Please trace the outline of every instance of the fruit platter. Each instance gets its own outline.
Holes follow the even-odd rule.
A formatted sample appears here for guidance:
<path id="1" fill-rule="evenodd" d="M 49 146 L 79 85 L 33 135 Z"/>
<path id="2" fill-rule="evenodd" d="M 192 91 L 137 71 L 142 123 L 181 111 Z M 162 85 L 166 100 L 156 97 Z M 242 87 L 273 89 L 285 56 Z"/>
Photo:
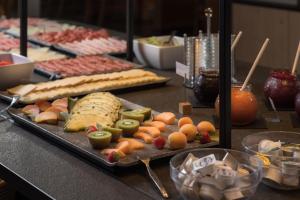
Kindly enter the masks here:
<path id="1" fill-rule="evenodd" d="M 207 121 L 196 123 L 189 117 L 184 117 L 177 119 L 174 113 L 168 111 L 159 113 L 148 107 L 144 107 L 119 98 L 107 92 L 95 92 L 79 98 L 64 97 L 51 101 L 43 100 L 39 100 L 18 108 L 9 109 L 9 113 L 16 122 L 29 128 L 36 130 L 35 133 L 53 141 L 81 156 L 99 165 L 124 167 L 128 167 L 139 163 L 138 157 L 156 159 L 172 156 L 184 150 L 205 147 L 214 146 L 218 144 L 218 134 L 213 124 Z"/>

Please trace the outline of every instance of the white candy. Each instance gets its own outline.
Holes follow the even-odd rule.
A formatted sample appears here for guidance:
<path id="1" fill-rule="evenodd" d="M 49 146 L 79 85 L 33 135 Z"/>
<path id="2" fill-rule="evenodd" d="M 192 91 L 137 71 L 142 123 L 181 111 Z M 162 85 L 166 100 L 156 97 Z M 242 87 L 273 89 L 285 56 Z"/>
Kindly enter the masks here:
<path id="1" fill-rule="evenodd" d="M 267 179 L 268 179 L 275 182 L 279 184 L 281 184 L 282 180 L 281 181 L 282 177 L 281 173 L 279 169 L 279 168 L 273 165 L 272 165 L 269 167 L 264 169 L 264 178 Z"/>

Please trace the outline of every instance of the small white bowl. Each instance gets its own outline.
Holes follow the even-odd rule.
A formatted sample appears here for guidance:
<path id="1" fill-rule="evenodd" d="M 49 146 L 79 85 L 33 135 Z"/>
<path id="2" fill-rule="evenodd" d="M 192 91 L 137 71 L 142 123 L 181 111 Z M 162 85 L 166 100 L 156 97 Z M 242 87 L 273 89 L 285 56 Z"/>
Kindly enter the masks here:
<path id="1" fill-rule="evenodd" d="M 184 41 L 182 37 L 177 37 L 176 35 L 173 39 L 173 42 L 177 45 L 171 46 L 159 46 L 147 43 L 146 40 L 150 37 L 146 38 L 143 38 L 135 39 L 133 49 L 136 56 L 139 62 L 145 65 L 150 66 L 154 68 L 161 69 L 174 69 L 176 64 L 176 61 L 181 62 L 183 62 L 184 56 Z M 168 40 L 170 36 L 157 36 L 156 38 L 159 40 L 163 41 L 167 41 Z"/>
<path id="2" fill-rule="evenodd" d="M 9 61 L 13 63 L 12 65 L 2 66 L 0 66 L 0 77 L 1 75 L 0 82 L 0 88 L 1 90 L 18 85 L 23 83 L 27 83 L 30 81 L 34 68 L 34 64 L 26 57 L 20 55 L 8 53 L 1 53 L 0 56 L 0 60 L 4 60 Z"/>

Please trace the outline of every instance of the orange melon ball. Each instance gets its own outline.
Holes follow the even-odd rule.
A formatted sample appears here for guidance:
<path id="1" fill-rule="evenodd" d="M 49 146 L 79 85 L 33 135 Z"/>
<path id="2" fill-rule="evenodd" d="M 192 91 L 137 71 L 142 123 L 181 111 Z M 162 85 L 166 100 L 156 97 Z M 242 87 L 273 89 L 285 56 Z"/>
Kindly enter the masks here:
<path id="1" fill-rule="evenodd" d="M 207 121 L 203 121 L 201 122 L 197 125 L 197 129 L 200 134 L 204 133 L 205 132 L 215 132 L 216 130 L 214 126 L 211 122 Z"/>
<path id="2" fill-rule="evenodd" d="M 172 133 L 168 136 L 168 140 L 169 148 L 172 150 L 181 149 L 185 148 L 185 147 L 187 144 L 187 137 L 182 133 L 178 132 L 174 132 Z"/>
<path id="3" fill-rule="evenodd" d="M 195 125 L 191 124 L 186 124 L 182 126 L 179 131 L 180 132 L 186 135 L 188 143 L 189 142 L 190 142 L 194 141 L 197 133 L 197 127 Z"/>
<path id="4" fill-rule="evenodd" d="M 178 126 L 180 129 L 183 125 L 188 124 L 193 124 L 193 122 L 191 118 L 189 117 L 183 117 L 179 119 L 178 122 Z"/>

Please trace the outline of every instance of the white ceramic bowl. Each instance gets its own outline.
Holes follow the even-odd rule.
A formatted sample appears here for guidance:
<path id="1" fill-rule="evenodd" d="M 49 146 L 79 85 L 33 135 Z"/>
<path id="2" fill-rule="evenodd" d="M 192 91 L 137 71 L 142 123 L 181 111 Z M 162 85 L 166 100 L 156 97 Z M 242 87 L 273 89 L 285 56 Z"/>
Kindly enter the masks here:
<path id="1" fill-rule="evenodd" d="M 135 55 L 140 63 L 141 63 L 148 66 L 159 69 L 174 69 L 176 64 L 176 61 L 183 62 L 184 56 L 184 41 L 182 37 L 175 37 L 174 36 L 173 41 L 176 45 L 172 46 L 159 46 L 151 44 L 150 44 L 146 42 L 147 38 L 143 38 L 135 39 L 133 48 Z M 156 38 L 159 40 L 163 41 L 167 41 L 168 40 L 170 36 L 157 36 Z"/>
<path id="2" fill-rule="evenodd" d="M 14 63 L 15 64 L 4 66 L 0 66 L 0 76 L 1 74 L 0 83 L 0 88 L 1 90 L 18 85 L 18 84 L 27 83 L 30 81 L 34 68 L 34 64 L 27 58 L 23 56 L 15 54 L 7 53 L 1 53 L 0 56 L 0 60 L 4 60 L 9 61 Z"/>

